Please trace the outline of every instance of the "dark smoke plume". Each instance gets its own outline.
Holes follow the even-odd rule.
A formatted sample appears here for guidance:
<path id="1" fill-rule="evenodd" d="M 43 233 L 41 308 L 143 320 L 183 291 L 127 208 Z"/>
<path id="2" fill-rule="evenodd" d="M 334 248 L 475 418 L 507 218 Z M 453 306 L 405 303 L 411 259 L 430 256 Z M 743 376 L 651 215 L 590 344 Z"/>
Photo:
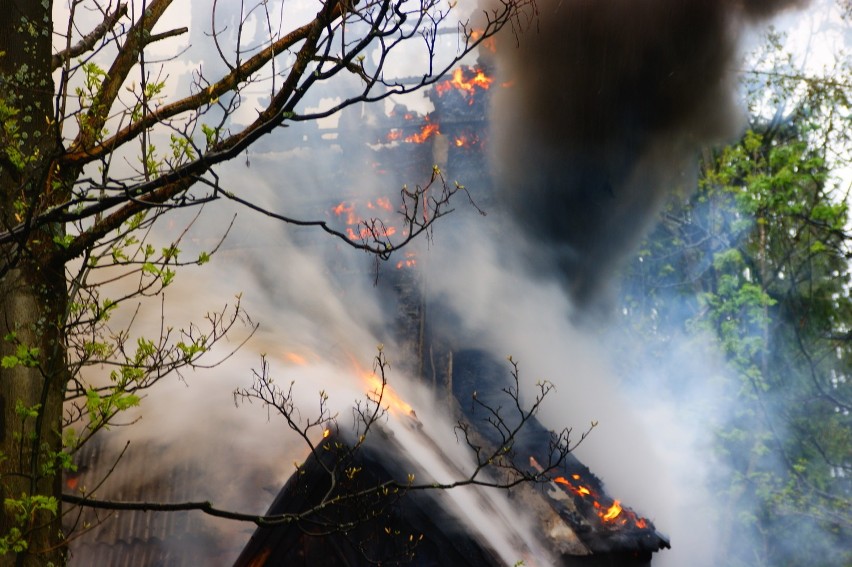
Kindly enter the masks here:
<path id="1" fill-rule="evenodd" d="M 700 146 L 734 136 L 742 119 L 735 100 L 734 74 L 737 39 L 744 26 L 801 2 L 786 0 L 548 0 L 539 4 L 539 16 L 515 38 L 505 39 L 498 52 L 498 63 L 504 79 L 512 84 L 499 95 L 494 108 L 498 184 L 511 216 L 534 244 L 533 261 L 545 272 L 555 265 L 579 305 L 597 296 L 607 273 L 637 240 L 672 191 L 694 185 L 695 156 Z"/>

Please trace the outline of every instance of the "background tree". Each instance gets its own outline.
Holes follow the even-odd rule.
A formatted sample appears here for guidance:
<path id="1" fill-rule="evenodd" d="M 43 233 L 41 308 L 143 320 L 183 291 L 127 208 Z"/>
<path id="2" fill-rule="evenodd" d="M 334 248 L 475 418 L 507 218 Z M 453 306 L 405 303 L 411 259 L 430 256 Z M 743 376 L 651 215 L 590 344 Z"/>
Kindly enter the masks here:
<path id="1" fill-rule="evenodd" d="M 832 174 L 848 166 L 848 131 L 842 125 L 849 115 L 849 70 L 840 67 L 831 78 L 806 76 L 794 69 L 777 36 L 772 36 L 753 71 L 744 77 L 750 87 L 750 128 L 736 144 L 704 154 L 698 191 L 690 197 L 673 201 L 626 271 L 622 298 L 626 327 L 646 337 L 659 358 L 681 336 L 710 335 L 729 364 L 729 374 L 721 387 L 726 417 L 716 425 L 714 455 L 707 455 L 708 462 L 719 459 L 712 488 L 722 501 L 720 517 L 713 519 L 722 527 L 721 556 L 724 565 L 841 565 L 852 561 L 852 484 L 852 386 L 850 382 L 852 303 L 850 296 L 848 183 Z M 670 387 L 678 390 L 690 376 L 679 373 L 671 378 Z"/>
<path id="2" fill-rule="evenodd" d="M 367 222 L 358 241 L 320 221 L 305 220 L 267 209 L 220 185 L 215 166 L 242 154 L 254 141 L 287 123 L 320 119 L 359 102 L 374 102 L 430 85 L 479 44 L 505 26 L 521 24 L 525 0 L 507 0 L 478 15 L 476 27 L 463 16 L 457 19 L 454 4 L 433 0 L 375 0 L 320 3 L 315 14 L 290 14 L 283 3 L 240 4 L 235 17 L 224 21 L 216 16 L 224 7 L 213 1 L 210 37 L 220 57 L 218 70 L 195 69 L 190 92 L 173 100 L 166 100 L 167 62 L 151 60 L 151 47 L 187 32 L 186 27 L 167 29 L 169 0 L 106 4 L 74 0 L 54 23 L 54 3 L 5 0 L 0 3 L 0 333 L 0 487 L 5 506 L 0 525 L 0 563 L 32 564 L 62 561 L 64 543 L 59 525 L 60 472 L 70 465 L 70 455 L 121 411 L 138 403 L 138 394 L 168 374 L 197 364 L 243 315 L 239 304 L 209 315 L 205 324 L 177 331 L 164 326 L 160 337 L 134 337 L 127 329 L 113 330 L 107 323 L 117 306 L 134 297 L 156 294 L 172 281 L 177 265 L 207 262 L 209 252 L 188 260 L 180 256 L 179 240 L 158 249 L 145 239 L 155 221 L 169 211 L 227 198 L 287 223 L 316 226 L 351 245 L 385 258 L 445 213 L 448 198 L 460 188 L 445 186 L 427 198 L 421 190 L 404 193 L 401 210 L 408 229 L 400 241 L 391 241 L 379 222 Z M 315 88 L 349 76 L 347 95 L 316 111 L 304 111 L 305 96 Z M 410 70 L 415 81 L 401 83 L 386 70 L 396 53 L 408 45 L 423 67 Z M 246 124 L 237 124 L 232 117 L 247 101 L 248 86 L 262 87 L 267 95 Z M 243 28 L 252 15 L 265 24 L 266 41 L 247 46 Z M 134 283 L 122 297 L 102 297 L 97 283 L 120 278 Z M 108 385 L 91 384 L 84 370 L 93 364 L 112 367 Z M 437 37 L 447 29 L 459 38 L 452 52 L 439 51 Z M 289 30 L 282 22 L 303 21 Z"/>

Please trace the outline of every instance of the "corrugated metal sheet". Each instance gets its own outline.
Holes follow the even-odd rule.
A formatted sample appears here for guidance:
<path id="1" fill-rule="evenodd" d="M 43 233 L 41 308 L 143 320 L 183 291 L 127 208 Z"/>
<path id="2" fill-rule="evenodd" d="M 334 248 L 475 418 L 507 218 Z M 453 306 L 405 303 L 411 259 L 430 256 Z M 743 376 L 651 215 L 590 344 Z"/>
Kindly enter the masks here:
<path id="1" fill-rule="evenodd" d="M 230 565 L 253 530 L 253 524 L 236 523 L 211 517 L 197 511 L 165 512 L 112 511 L 72 508 L 66 505 L 64 525 L 70 540 L 69 566 L 85 567 L 98 566 L 125 567 Z M 120 450 L 94 440 L 76 455 L 79 473 L 65 476 L 65 492 L 79 494 L 84 491 L 99 499 L 135 502 L 178 502 L 210 498 L 199 481 L 204 463 L 184 460 L 163 467 L 162 457 L 164 447 L 155 443 L 134 443 L 117 462 Z"/>

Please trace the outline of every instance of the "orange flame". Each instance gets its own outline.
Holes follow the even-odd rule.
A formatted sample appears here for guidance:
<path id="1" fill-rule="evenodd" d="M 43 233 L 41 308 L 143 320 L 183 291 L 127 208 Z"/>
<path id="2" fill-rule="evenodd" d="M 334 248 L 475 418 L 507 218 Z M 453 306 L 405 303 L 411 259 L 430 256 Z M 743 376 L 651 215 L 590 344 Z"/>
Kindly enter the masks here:
<path id="1" fill-rule="evenodd" d="M 427 117 L 426 122 L 419 133 L 413 134 L 406 137 L 404 141 L 417 143 L 419 144 L 424 142 L 434 135 L 440 133 L 439 126 L 438 124 L 430 123 Z"/>
<path id="2" fill-rule="evenodd" d="M 351 240 L 361 240 L 377 238 L 387 238 L 396 234 L 397 228 L 393 226 L 387 226 L 374 217 L 373 221 L 365 221 L 356 211 L 355 203 L 342 202 L 331 209 L 334 216 L 343 217 L 347 226 L 345 230 L 347 237 Z M 380 209 L 390 212 L 394 209 L 389 198 L 380 197 L 366 203 L 366 208 L 374 211 Z"/>
<path id="3" fill-rule="evenodd" d="M 375 226 L 375 227 L 361 225 L 356 232 L 351 226 L 346 228 L 347 237 L 351 240 L 362 240 L 374 238 L 384 238 L 392 236 L 396 234 L 397 228 L 392 226 L 386 227 Z"/>
<path id="4" fill-rule="evenodd" d="M 567 491 L 583 498 L 589 497 L 596 513 L 604 523 L 624 526 L 628 526 L 632 523 L 633 526 L 639 529 L 644 529 L 648 528 L 648 524 L 647 520 L 637 515 L 629 509 L 625 510 L 622 506 L 619 500 L 614 500 L 612 504 L 604 510 L 604 506 L 598 501 L 599 497 L 595 492 L 579 483 L 576 484 L 563 477 L 559 476 L 551 479 L 556 483 L 565 487 Z M 578 474 L 572 474 L 571 477 L 574 481 L 580 481 L 582 477 Z M 542 467 L 531 457 L 531 464 L 538 469 Z"/>
<path id="5" fill-rule="evenodd" d="M 286 352 L 283 357 L 288 361 L 298 366 L 305 366 L 308 362 L 306 357 L 300 354 L 293 352 Z"/>
<path id="6" fill-rule="evenodd" d="M 454 137 L 454 145 L 457 147 L 471 147 L 479 143 L 479 138 L 475 134 L 471 135 L 465 134 L 461 134 Z"/>
<path id="7" fill-rule="evenodd" d="M 485 49 L 493 53 L 496 52 L 496 39 L 493 35 L 486 38 L 480 43 L 480 47 Z M 480 39 L 484 34 L 484 30 L 475 29 L 470 32 L 470 40 L 474 42 Z"/>
<path id="8" fill-rule="evenodd" d="M 377 396 L 381 393 L 381 405 L 386 408 L 391 412 L 397 411 L 404 415 L 415 415 L 412 407 L 400 397 L 392 387 L 386 383 L 382 385 L 381 377 L 372 371 L 366 372 L 362 371 L 362 377 L 366 379 L 371 389 L 371 394 Z"/>
<path id="9" fill-rule="evenodd" d="M 583 497 L 588 496 L 592 494 L 590 490 L 586 487 L 581 485 L 576 486 L 565 478 L 560 476 L 553 479 L 554 481 L 567 487 L 572 492 L 578 495 Z M 579 479 L 579 475 L 571 475 L 575 480 Z"/>
<path id="10" fill-rule="evenodd" d="M 450 90 L 455 89 L 461 91 L 466 97 L 471 97 L 475 94 L 476 89 L 488 90 L 493 82 L 493 78 L 487 76 L 483 70 L 478 68 L 473 69 L 473 76 L 466 80 L 464 71 L 460 66 L 454 70 L 452 79 L 446 80 L 436 85 L 435 90 L 441 96 Z M 470 103 L 473 103 L 472 97 Z"/>
<path id="11" fill-rule="evenodd" d="M 610 522 L 614 520 L 621 514 L 623 509 L 618 500 L 615 500 L 605 513 L 599 513 L 602 519 L 606 522 Z"/>
<path id="12" fill-rule="evenodd" d="M 367 203 L 367 209 L 373 209 L 380 208 L 390 212 L 393 208 L 389 199 L 383 197 L 379 197 L 375 199 L 375 204 L 371 201 Z"/>
<path id="13" fill-rule="evenodd" d="M 349 358 L 354 367 L 356 374 L 367 383 L 370 396 L 375 400 L 381 393 L 381 406 L 388 409 L 389 412 L 401 412 L 402 415 L 407 415 L 416 417 L 414 410 L 388 383 L 383 384 L 381 376 L 373 370 L 369 370 L 364 367 L 356 357 L 350 355 Z"/>
<path id="14" fill-rule="evenodd" d="M 332 212 L 337 216 L 346 215 L 346 224 L 356 224 L 360 221 L 355 213 L 355 208 L 353 204 L 347 204 L 346 202 L 342 202 L 332 208 Z"/>
<path id="15" fill-rule="evenodd" d="M 396 269 L 409 268 L 416 266 L 416 253 L 412 252 L 406 252 L 404 259 L 397 262 Z"/>

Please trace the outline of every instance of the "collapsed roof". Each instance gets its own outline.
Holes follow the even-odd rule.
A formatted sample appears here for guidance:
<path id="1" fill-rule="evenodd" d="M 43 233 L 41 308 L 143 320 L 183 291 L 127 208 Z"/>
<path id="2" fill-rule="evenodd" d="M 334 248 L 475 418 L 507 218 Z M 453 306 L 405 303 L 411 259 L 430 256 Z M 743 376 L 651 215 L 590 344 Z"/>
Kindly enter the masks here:
<path id="1" fill-rule="evenodd" d="M 266 514 L 281 517 L 281 524 L 259 526 L 235 564 L 240 567 L 254 567 L 278 565 L 337 567 L 398 564 L 421 566 L 492 566 L 522 561 L 526 564 L 636 566 L 650 565 L 653 552 L 669 547 L 669 540 L 647 519 L 607 497 L 599 479 L 570 454 L 537 483 L 525 482 L 509 489 L 474 487 L 426 490 L 405 490 L 406 481 L 413 473 L 420 487 L 435 481 L 411 456 L 412 438 L 436 449 L 434 454 L 464 479 L 463 467 L 431 439 L 416 416 L 403 416 L 396 425 L 379 422 L 362 444 L 341 431 L 323 440 L 283 487 Z M 500 367 L 479 350 L 456 354 L 457 377 L 454 393 L 464 400 L 480 380 L 492 381 L 492 387 L 480 390 L 488 407 L 506 406 L 493 382 Z M 524 470 L 531 475 L 544 471 L 542 463 L 551 462 L 553 435 L 533 418 L 525 421 L 510 450 L 517 462 L 528 463 Z M 477 429 L 477 442 L 495 443 L 495 433 L 467 410 L 465 420 Z M 471 520 L 470 507 L 477 508 L 488 521 L 480 524 Z M 496 500 L 508 497 L 509 513 Z M 506 413 L 510 428 L 518 424 Z M 468 491 L 461 500 L 456 493 Z M 502 534 L 489 532 L 508 528 Z"/>

